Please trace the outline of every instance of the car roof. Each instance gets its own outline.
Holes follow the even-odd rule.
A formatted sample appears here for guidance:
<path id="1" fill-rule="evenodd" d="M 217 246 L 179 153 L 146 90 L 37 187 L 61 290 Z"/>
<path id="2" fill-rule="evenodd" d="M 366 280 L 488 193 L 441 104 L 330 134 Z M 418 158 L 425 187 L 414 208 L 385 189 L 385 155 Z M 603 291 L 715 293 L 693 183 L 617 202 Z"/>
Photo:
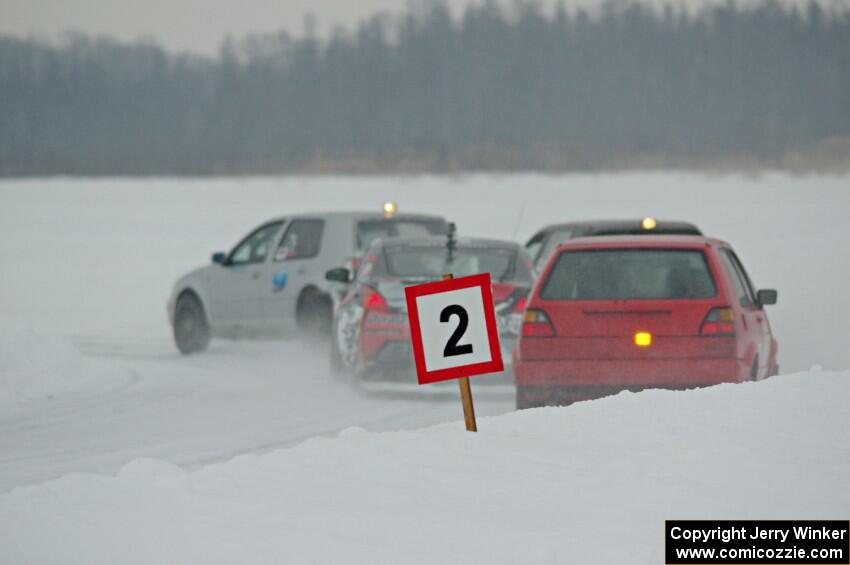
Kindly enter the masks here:
<path id="1" fill-rule="evenodd" d="M 644 218 L 639 219 L 619 219 L 597 220 L 587 220 L 548 225 L 537 232 L 547 232 L 573 230 L 579 229 L 588 235 L 599 234 L 604 234 L 608 232 L 632 232 L 636 235 L 647 235 L 651 233 L 684 233 L 697 235 L 702 233 L 696 225 L 688 222 L 671 220 L 656 220 L 656 227 L 651 230 L 645 230 L 641 224 Z"/>
<path id="2" fill-rule="evenodd" d="M 600 236 L 576 238 L 562 243 L 557 247 L 556 251 L 566 250 L 587 249 L 638 248 L 688 248 L 695 249 L 716 246 L 729 246 L 725 241 L 704 236 L 688 235 L 618 235 L 616 236 Z"/>
<path id="3" fill-rule="evenodd" d="M 379 245 L 386 247 L 446 247 L 447 237 L 442 234 L 441 236 L 421 237 L 403 237 L 383 238 L 379 240 Z M 456 240 L 458 248 L 497 248 L 515 250 L 519 250 L 521 247 L 519 243 L 509 240 L 471 237 L 458 237 Z"/>
<path id="4" fill-rule="evenodd" d="M 330 211 L 300 212 L 273 218 L 269 222 L 297 219 L 311 218 L 322 219 L 337 218 L 357 220 L 386 220 L 398 219 L 405 220 L 433 220 L 446 221 L 444 217 L 435 215 L 412 213 L 397 213 L 392 216 L 387 218 L 381 210 L 376 211 Z"/>

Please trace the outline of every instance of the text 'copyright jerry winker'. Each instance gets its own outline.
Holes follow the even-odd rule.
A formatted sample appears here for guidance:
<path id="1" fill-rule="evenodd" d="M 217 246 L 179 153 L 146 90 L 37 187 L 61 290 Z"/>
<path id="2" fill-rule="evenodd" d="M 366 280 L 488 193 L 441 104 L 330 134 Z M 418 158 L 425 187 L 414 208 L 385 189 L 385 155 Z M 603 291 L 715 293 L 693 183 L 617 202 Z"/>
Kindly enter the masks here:
<path id="1" fill-rule="evenodd" d="M 830 565 L 850 564 L 850 521 L 822 520 L 668 520 L 665 524 L 665 564 L 670 565 L 750 564 L 759 565 L 785 564 Z"/>

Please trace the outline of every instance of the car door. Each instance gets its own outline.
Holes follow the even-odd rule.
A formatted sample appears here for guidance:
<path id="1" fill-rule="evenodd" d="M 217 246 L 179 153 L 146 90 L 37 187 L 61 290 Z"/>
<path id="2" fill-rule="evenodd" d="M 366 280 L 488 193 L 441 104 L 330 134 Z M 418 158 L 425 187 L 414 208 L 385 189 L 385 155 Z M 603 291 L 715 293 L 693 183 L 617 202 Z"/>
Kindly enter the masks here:
<path id="1" fill-rule="evenodd" d="M 758 376 L 765 375 L 764 368 L 769 361 L 769 351 L 765 336 L 767 327 L 763 312 L 756 299 L 755 293 L 747 275 L 733 251 L 728 248 L 722 248 L 720 253 L 725 267 L 732 281 L 739 302 L 742 322 L 741 324 L 747 347 L 753 347 L 758 358 Z"/>
<path id="2" fill-rule="evenodd" d="M 325 227 L 325 220 L 318 218 L 298 218 L 290 221 L 286 227 L 265 270 L 263 278 L 263 323 L 276 333 L 288 333 L 294 329 L 297 303 L 301 291 L 310 283 L 319 284 L 324 280 L 324 273 L 317 261 L 322 244 Z"/>
<path id="3" fill-rule="evenodd" d="M 248 332 L 255 329 L 261 317 L 262 306 L 263 268 L 269 258 L 271 248 L 281 229 L 284 221 L 274 221 L 263 225 L 254 230 L 235 246 L 220 268 L 214 270 L 211 275 L 209 285 L 209 301 L 214 323 L 225 331 Z"/>
<path id="4" fill-rule="evenodd" d="M 760 344 L 759 351 L 759 362 L 761 369 L 761 375 L 766 376 L 770 369 L 771 332 L 768 319 L 765 314 L 763 306 L 758 303 L 756 289 L 738 256 L 733 250 L 729 249 L 728 253 L 746 289 L 748 296 L 752 302 L 753 314 L 758 334 Z"/>

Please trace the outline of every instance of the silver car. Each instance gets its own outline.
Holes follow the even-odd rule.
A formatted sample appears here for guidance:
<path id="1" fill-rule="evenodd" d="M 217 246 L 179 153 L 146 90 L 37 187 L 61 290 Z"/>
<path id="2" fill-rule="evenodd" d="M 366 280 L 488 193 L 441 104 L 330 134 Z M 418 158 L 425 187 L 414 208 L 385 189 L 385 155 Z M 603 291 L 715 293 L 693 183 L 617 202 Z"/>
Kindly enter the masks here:
<path id="1" fill-rule="evenodd" d="M 306 213 L 273 219 L 255 228 L 227 253 L 213 253 L 211 264 L 188 273 L 175 284 L 168 303 L 168 311 L 177 347 L 184 354 L 205 350 L 212 337 L 245 337 L 284 336 L 304 332 L 320 336 L 329 331 L 335 305 L 345 291 L 345 285 L 325 280 L 325 271 L 345 263 L 355 271 L 362 253 L 375 239 L 387 237 L 439 235 L 447 232 L 447 223 L 442 217 L 395 213 L 395 206 L 387 204 L 383 212 L 334 212 Z"/>

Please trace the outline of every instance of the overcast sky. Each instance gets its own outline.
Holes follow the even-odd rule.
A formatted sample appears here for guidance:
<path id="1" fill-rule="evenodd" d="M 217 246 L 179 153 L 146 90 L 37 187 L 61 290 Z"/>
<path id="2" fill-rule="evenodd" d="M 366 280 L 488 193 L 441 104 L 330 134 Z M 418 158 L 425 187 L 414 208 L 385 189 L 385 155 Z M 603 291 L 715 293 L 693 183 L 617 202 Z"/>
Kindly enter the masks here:
<path id="1" fill-rule="evenodd" d="M 132 40 L 142 37 L 151 38 L 170 49 L 212 54 L 216 52 L 224 36 L 230 34 L 237 37 L 256 32 L 271 32 L 283 29 L 299 35 L 303 30 L 305 15 L 311 12 L 316 16 L 318 31 L 324 33 L 336 25 L 350 27 L 358 21 L 379 11 L 402 12 L 410 0 L 0 0 L 0 33 L 21 36 L 34 35 L 53 40 L 66 30 L 78 30 L 91 34 L 106 35 L 123 40 Z M 603 0 L 564 0 L 568 6 L 596 6 Z M 446 0 L 458 14 L 467 3 L 481 0 Z M 682 3 L 690 4 L 724 0 L 673 0 Z M 551 7 L 557 0 L 538 0 L 541 5 Z M 805 0 L 780 0 L 784 2 L 796 2 Z M 503 0 L 502 4 L 510 4 L 511 0 Z M 739 4 L 754 0 L 739 0 Z"/>
<path id="2" fill-rule="evenodd" d="M 223 38 L 228 33 L 238 37 L 253 32 L 268 32 L 282 29 L 299 34 L 303 32 L 305 15 L 312 12 L 316 17 L 320 33 L 336 25 L 350 26 L 378 11 L 401 12 L 407 5 L 407 0 L 0 0 L 0 32 L 20 36 L 35 34 L 50 39 L 71 28 L 93 34 L 104 34 L 126 40 L 149 36 L 169 48 L 214 54 Z M 471 0 L 450 0 L 451 4 L 462 5 Z"/>

